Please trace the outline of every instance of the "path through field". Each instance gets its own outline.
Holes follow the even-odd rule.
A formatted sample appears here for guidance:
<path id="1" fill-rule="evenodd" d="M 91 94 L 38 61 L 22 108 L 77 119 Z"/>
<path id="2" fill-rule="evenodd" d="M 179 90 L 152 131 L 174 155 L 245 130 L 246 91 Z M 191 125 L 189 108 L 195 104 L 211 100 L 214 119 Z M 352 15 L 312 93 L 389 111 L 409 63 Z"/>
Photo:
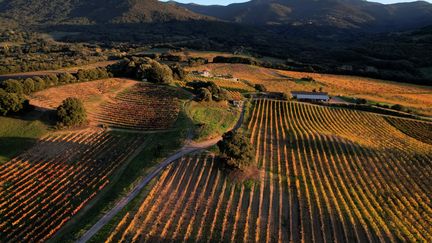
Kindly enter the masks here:
<path id="1" fill-rule="evenodd" d="M 182 148 L 166 159 L 155 168 L 153 172 L 146 176 L 128 195 L 124 197 L 94 225 L 76 242 L 78 243 L 83 243 L 89 240 L 105 225 L 118 213 L 130 202 L 134 199 L 145 186 L 163 170 L 173 162 L 179 159 L 184 156 L 210 147 L 214 145 L 221 140 L 221 137 L 211 139 L 200 142 L 191 142 L 187 144 Z M 244 106 L 240 115 L 239 119 L 233 128 L 233 130 L 239 129 L 242 124 L 244 119 L 245 111 Z"/>
<path id="2" fill-rule="evenodd" d="M 260 168 L 259 181 L 248 183 L 234 183 L 218 168 L 215 154 L 205 153 L 183 157 L 166 168 L 139 207 L 125 215 L 106 240 L 106 242 L 302 242 L 432 242 L 432 209 L 431 199 L 432 188 L 430 181 L 432 174 L 432 146 L 427 139 L 431 123 L 422 123 L 425 133 L 415 133 L 411 131 L 420 125 L 417 121 L 397 118 L 389 122 L 386 117 L 375 114 L 346 109 L 338 109 L 302 103 L 261 99 L 254 101 L 250 117 L 245 124 L 256 153 L 256 165 Z"/>

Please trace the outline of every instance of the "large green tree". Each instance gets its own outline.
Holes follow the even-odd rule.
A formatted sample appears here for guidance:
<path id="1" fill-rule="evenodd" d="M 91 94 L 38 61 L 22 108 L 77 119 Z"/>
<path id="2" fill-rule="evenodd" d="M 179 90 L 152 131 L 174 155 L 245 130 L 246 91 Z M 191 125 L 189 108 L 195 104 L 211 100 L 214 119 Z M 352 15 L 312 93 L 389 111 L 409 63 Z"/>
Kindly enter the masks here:
<path id="1" fill-rule="evenodd" d="M 217 143 L 217 145 L 220 151 L 222 160 L 229 166 L 234 168 L 243 169 L 253 164 L 255 159 L 255 155 L 254 150 L 247 137 L 240 133 L 231 131 L 224 134 L 222 140 Z"/>
<path id="2" fill-rule="evenodd" d="M 9 93 L 2 89 L 0 89 L 0 112 L 2 115 L 6 115 L 11 112 L 16 112 L 20 111 L 23 107 L 24 102 L 25 100 L 23 96 L 21 94 L 17 93 Z"/>
<path id="3" fill-rule="evenodd" d="M 85 109 L 83 103 L 77 98 L 70 97 L 66 99 L 62 102 L 62 103 L 57 109 L 58 123 L 59 125 L 69 127 L 83 124 L 86 120 L 87 117 Z"/>

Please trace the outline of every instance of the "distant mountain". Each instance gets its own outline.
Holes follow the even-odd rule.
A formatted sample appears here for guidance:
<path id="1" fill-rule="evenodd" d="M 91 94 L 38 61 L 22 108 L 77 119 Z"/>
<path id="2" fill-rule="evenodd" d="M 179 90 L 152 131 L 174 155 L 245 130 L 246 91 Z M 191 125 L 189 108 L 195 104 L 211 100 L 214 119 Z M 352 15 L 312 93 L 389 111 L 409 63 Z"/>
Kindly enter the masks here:
<path id="1" fill-rule="evenodd" d="M 181 6 L 199 14 L 211 16 L 222 20 L 253 25 L 282 25 L 303 26 L 307 25 L 322 26 L 330 26 L 347 29 L 393 30 L 416 28 L 432 24 L 432 4 L 422 1 L 406 3 L 390 4 L 388 5 L 360 0 L 251 0 L 253 1 L 225 6 L 212 5 L 214 6 L 206 6 L 194 4 L 185 4 L 175 3 L 176 6 Z"/>
<path id="2" fill-rule="evenodd" d="M 200 15 L 192 12 L 180 6 L 160 2 L 156 0 L 0 0 L 0 17 L 11 19 L 23 24 L 41 24 L 48 23 L 52 24 L 65 23 L 79 23 L 83 24 L 94 23 L 142 23 L 157 22 L 194 20 L 203 19 L 212 19 L 209 17 Z"/>

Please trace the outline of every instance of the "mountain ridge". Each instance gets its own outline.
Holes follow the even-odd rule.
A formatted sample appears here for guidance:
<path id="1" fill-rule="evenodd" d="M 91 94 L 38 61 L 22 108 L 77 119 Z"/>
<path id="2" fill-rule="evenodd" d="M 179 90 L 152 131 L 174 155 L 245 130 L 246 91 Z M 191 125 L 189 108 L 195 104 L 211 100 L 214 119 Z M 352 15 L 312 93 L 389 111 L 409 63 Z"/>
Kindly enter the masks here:
<path id="1" fill-rule="evenodd" d="M 210 20 L 214 18 L 194 13 L 189 10 L 182 7 L 170 4 L 162 3 L 156 0 L 80 0 L 7 0 L 5 1 L 0 1 L 0 17 L 11 19 L 19 23 L 24 24 L 32 23 L 39 24 L 64 24 L 62 23 L 72 24 L 77 23 L 82 24 L 105 23 L 140 23 L 195 20 Z"/>
<path id="2" fill-rule="evenodd" d="M 254 0 L 244 3 L 234 3 L 226 6 L 218 5 L 213 5 L 183 4 L 171 1 L 171 4 L 186 8 L 193 12 L 217 18 L 226 21 L 252 25 L 288 25 L 299 26 L 304 25 L 331 26 L 346 29 L 393 30 L 403 30 L 413 28 L 418 28 L 432 24 L 432 4 L 423 1 L 419 1 L 406 3 L 384 4 L 359 0 L 326 0 L 322 1 L 308 0 Z"/>

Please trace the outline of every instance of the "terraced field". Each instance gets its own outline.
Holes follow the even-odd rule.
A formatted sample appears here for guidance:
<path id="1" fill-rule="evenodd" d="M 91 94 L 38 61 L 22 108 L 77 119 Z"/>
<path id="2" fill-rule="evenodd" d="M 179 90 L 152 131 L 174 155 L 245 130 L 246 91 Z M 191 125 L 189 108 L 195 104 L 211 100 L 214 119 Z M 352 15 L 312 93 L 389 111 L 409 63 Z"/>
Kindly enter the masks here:
<path id="1" fill-rule="evenodd" d="M 45 241 L 55 234 L 68 220 L 80 210 L 101 190 L 110 182 L 110 177 L 114 171 L 123 165 L 134 151 L 145 142 L 145 136 L 124 136 L 108 133 L 100 129 L 93 128 L 76 132 L 56 133 L 43 138 L 34 147 L 8 162 L 0 166 L 0 224 L 0 242 L 41 242 Z"/>
<path id="2" fill-rule="evenodd" d="M 166 87 L 143 83 L 138 83 L 130 88 L 119 94 L 112 100 L 101 104 L 101 107 L 91 115 L 100 123 L 108 125 L 112 127 L 121 128 L 141 130 L 160 130 L 170 128 L 177 119 L 180 109 L 179 93 Z"/>
<path id="3" fill-rule="evenodd" d="M 337 109 L 306 104 L 263 99 L 254 101 L 250 118 L 243 126 L 256 150 L 256 164 L 261 169 L 260 180 L 254 183 L 232 184 L 217 167 L 217 158 L 209 153 L 183 158 L 165 170 L 137 211 L 130 211 L 113 230 L 107 241 L 111 242 L 124 241 L 139 242 L 143 241 L 258 242 L 383 242 L 411 241 L 432 242 L 432 185 L 430 181 L 432 174 L 432 146 L 407 135 L 389 123 L 385 117 L 375 114 L 343 109 Z"/>

